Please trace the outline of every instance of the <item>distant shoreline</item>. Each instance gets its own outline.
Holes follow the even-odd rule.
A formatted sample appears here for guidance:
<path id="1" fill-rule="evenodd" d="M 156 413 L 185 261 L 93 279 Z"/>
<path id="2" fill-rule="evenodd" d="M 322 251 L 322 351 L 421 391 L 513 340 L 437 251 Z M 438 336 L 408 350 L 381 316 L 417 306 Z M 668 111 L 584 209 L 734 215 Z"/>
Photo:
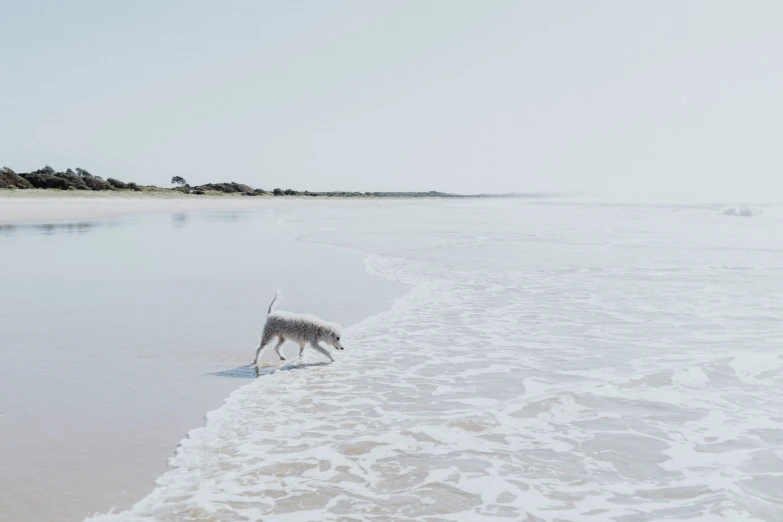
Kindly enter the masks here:
<path id="1" fill-rule="evenodd" d="M 531 194 L 516 193 L 500 194 L 464 194 L 436 192 L 398 192 L 394 191 L 378 192 L 364 192 L 330 191 L 323 192 L 295 191 L 291 194 L 284 194 L 276 195 L 270 192 L 259 194 L 231 193 L 216 191 L 207 191 L 203 194 L 185 193 L 178 190 L 155 187 L 144 187 L 139 191 L 116 190 L 96 191 L 33 188 L 29 189 L 7 188 L 0 188 L 0 198 L 36 197 L 71 198 L 116 198 L 139 199 L 147 198 L 162 199 L 244 198 L 248 197 L 261 198 L 289 198 L 308 199 L 312 198 L 367 199 L 378 198 L 401 199 L 426 199 L 507 198 L 533 197 Z"/>
<path id="2" fill-rule="evenodd" d="M 48 165 L 38 170 L 27 173 L 18 173 L 7 167 L 0 168 L 0 190 L 9 192 L 24 191 L 87 194 L 94 193 L 121 194 L 143 194 L 187 196 L 244 196 L 338 198 L 470 198 L 493 197 L 520 197 L 524 194 L 461 194 L 436 191 L 317 191 L 285 189 L 276 188 L 270 191 L 235 182 L 208 183 L 194 186 L 189 185 L 185 179 L 175 175 L 171 180 L 173 188 L 165 188 L 152 185 L 147 186 L 94 175 L 82 168 L 70 169 L 59 173 Z"/>
<path id="3" fill-rule="evenodd" d="M 176 213 L 214 211 L 251 211 L 273 208 L 290 203 L 312 200 L 313 204 L 320 202 L 387 200 L 439 199 L 437 198 L 392 196 L 376 197 L 366 196 L 358 197 L 320 196 L 316 197 L 294 196 L 273 196 L 245 197 L 240 194 L 194 195 L 165 190 L 152 192 L 120 191 L 66 191 L 47 189 L 0 189 L 0 229 L 29 224 L 47 224 L 67 222 L 82 222 L 96 219 L 116 217 L 129 214 L 152 213 Z"/>

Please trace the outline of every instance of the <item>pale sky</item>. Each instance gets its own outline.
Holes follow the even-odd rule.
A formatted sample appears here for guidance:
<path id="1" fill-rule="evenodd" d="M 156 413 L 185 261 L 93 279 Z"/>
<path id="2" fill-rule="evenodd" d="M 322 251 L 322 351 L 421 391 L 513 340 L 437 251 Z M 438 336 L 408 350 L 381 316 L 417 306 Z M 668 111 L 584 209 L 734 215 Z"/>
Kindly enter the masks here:
<path id="1" fill-rule="evenodd" d="M 783 1 L 552 2 L 462 1 L 181 1 L 0 1 L 0 163 L 23 173 L 48 164 L 57 169 L 81 167 L 104 177 L 167 186 L 172 175 L 183 175 L 191 184 L 232 180 L 267 189 L 332 190 L 437 190 L 467 192 L 553 191 L 662 191 L 713 194 L 783 194 Z"/>

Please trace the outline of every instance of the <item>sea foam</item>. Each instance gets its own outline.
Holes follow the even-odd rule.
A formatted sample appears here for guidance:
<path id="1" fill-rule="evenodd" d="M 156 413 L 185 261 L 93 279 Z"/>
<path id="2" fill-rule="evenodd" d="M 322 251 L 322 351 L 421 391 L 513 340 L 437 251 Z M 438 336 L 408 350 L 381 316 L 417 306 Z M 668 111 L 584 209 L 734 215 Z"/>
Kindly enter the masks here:
<path id="1" fill-rule="evenodd" d="M 332 365 L 281 369 L 237 390 L 182 442 L 154 491 L 127 511 L 96 516 L 93 521 L 255 520 L 296 521 L 495 521 L 500 519 L 542 521 L 769 521 L 783 519 L 779 496 L 783 455 L 778 451 L 783 420 L 781 337 L 779 326 L 763 317 L 779 312 L 783 287 L 774 266 L 782 244 L 772 235 L 754 239 L 765 246 L 751 261 L 737 245 L 745 229 L 728 227 L 721 237 L 704 233 L 714 224 L 707 210 L 687 214 L 647 208 L 625 213 L 607 207 L 517 205 L 476 203 L 445 207 L 433 204 L 390 226 L 387 206 L 368 209 L 364 225 L 331 214 L 331 234 L 318 234 L 319 240 L 366 248 L 368 271 L 414 285 L 390 310 L 346 330 L 346 348 Z M 373 228 L 400 232 L 383 240 L 371 234 Z M 480 225 L 464 225 L 471 216 Z"/>

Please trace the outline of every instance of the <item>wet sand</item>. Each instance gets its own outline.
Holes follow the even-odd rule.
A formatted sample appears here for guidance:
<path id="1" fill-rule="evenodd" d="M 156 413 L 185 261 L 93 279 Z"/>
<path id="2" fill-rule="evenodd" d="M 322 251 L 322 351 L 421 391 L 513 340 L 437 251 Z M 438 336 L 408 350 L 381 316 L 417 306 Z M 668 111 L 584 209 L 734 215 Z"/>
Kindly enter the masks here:
<path id="1" fill-rule="evenodd" d="M 49 223 L 114 217 L 131 214 L 171 212 L 226 211 L 249 211 L 273 208 L 284 208 L 288 205 L 328 201 L 335 203 L 379 199 L 387 200 L 427 199 L 420 196 L 415 198 L 402 196 L 348 198 L 319 195 L 315 197 L 297 196 L 274 197 L 270 196 L 257 196 L 251 197 L 234 194 L 197 196 L 181 194 L 176 192 L 93 192 L 32 189 L 28 190 L 0 190 L 0 225 L 31 223 Z"/>
<path id="2" fill-rule="evenodd" d="M 0 224 L 45 223 L 114 217 L 129 214 L 165 212 L 224 211 L 239 211 L 256 210 L 266 208 L 273 201 L 271 197 L 220 196 L 216 197 L 149 193 L 124 193 L 120 195 L 103 193 L 78 194 L 71 192 L 34 190 L 26 191 L 14 191 L 0 190 Z"/>
<path id="3" fill-rule="evenodd" d="M 0 258 L 8 275 L 0 300 L 0 447 L 0 511 L 4 520 L 75 521 L 114 507 L 122 510 L 152 490 L 154 480 L 166 470 L 168 459 L 188 430 L 204 425 L 204 414 L 219 407 L 232 390 L 255 379 L 255 371 L 249 367 L 269 301 L 277 288 L 285 289 L 282 308 L 318 314 L 347 326 L 388 308 L 390 301 L 405 292 L 402 286 L 367 275 L 361 257 L 349 251 L 294 241 L 296 232 L 279 224 L 290 205 L 304 205 L 293 200 L 278 202 L 260 198 L 166 199 L 18 199 L 0 199 Z M 157 213 L 108 219 L 86 220 L 93 217 L 137 213 Z M 215 212 L 220 209 L 255 210 L 259 212 Z M 12 224 L 54 222 L 66 223 L 44 225 Z"/>

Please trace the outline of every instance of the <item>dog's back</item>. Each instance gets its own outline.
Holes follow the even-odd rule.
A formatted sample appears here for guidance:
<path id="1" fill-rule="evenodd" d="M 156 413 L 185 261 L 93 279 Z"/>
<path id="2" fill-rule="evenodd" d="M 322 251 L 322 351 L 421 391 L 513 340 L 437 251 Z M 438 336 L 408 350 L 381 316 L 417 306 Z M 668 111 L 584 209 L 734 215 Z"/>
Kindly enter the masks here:
<path id="1" fill-rule="evenodd" d="M 274 311 L 267 316 L 267 320 L 264 329 L 270 336 L 281 335 L 295 342 L 308 342 L 314 340 L 320 340 L 323 336 L 324 331 L 334 332 L 335 333 L 339 332 L 339 326 L 312 315 L 295 313 L 284 311 Z"/>

